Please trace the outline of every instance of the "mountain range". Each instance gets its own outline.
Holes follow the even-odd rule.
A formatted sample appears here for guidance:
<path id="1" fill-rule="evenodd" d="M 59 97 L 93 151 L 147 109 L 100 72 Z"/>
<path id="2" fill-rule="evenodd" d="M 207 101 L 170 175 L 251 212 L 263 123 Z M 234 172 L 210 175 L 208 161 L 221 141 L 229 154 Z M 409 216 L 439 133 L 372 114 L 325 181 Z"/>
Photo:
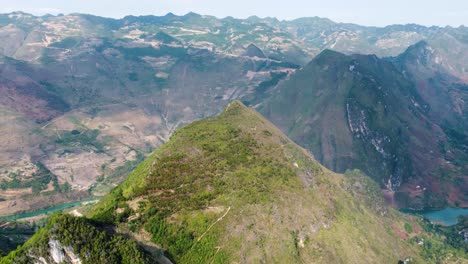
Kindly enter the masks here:
<path id="1" fill-rule="evenodd" d="M 348 169 L 360 169 L 375 180 L 385 192 L 388 202 L 400 207 L 417 209 L 467 205 L 467 121 L 466 106 L 468 74 L 467 56 L 468 30 L 463 26 L 456 28 L 425 27 L 416 25 L 396 25 L 380 28 L 338 23 L 322 18 L 304 18 L 290 21 L 253 17 L 247 19 L 219 18 L 195 14 L 133 17 L 114 19 L 78 14 L 39 17 L 19 12 L 0 15 L 0 92 L 0 130 L 4 136 L 0 140 L 0 214 L 4 215 L 48 206 L 95 195 L 102 196 L 124 179 L 147 155 L 164 144 L 177 129 L 194 121 L 218 114 L 232 100 L 238 99 L 262 113 L 297 143 L 311 152 L 317 160 L 336 172 L 344 172 Z"/>

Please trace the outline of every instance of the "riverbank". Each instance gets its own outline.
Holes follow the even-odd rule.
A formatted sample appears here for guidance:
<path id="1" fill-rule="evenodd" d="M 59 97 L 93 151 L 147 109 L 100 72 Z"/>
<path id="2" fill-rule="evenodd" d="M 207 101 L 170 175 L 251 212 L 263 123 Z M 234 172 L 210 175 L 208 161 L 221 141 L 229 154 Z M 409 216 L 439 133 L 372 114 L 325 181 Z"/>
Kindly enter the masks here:
<path id="1" fill-rule="evenodd" d="M 54 206 L 39 210 L 28 212 L 19 213 L 0 217 L 0 222 L 2 221 L 7 222 L 27 219 L 28 218 L 32 218 L 53 213 L 75 207 L 88 204 L 90 203 L 94 203 L 100 200 L 100 197 L 92 197 L 94 198 L 83 199 L 83 200 L 67 203 Z"/>
<path id="2" fill-rule="evenodd" d="M 414 215 L 418 215 L 422 216 L 426 218 L 430 221 L 435 224 L 440 224 L 446 226 L 451 226 L 457 224 L 459 216 L 468 216 L 468 208 L 446 208 L 441 210 L 424 210 L 420 211 L 414 210 L 401 210 L 401 212 Z"/>

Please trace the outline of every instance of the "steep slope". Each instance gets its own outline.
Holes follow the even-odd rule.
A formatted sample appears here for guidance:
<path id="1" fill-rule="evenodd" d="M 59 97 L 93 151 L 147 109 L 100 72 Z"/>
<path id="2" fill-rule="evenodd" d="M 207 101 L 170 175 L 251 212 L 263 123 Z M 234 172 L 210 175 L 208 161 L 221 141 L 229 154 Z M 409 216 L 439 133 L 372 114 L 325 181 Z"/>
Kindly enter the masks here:
<path id="1" fill-rule="evenodd" d="M 463 42 L 454 40 L 450 43 L 451 48 L 440 47 L 441 43 L 427 42 L 423 41 L 411 47 L 404 53 L 397 57 L 393 58 L 393 62 L 408 78 L 414 82 L 417 90 L 429 107 L 428 117 L 444 132 L 439 134 L 439 149 L 446 163 L 438 164 L 442 168 L 438 175 L 434 175 L 433 187 L 450 194 L 449 199 L 453 201 L 455 197 L 466 197 L 466 195 L 443 184 L 443 182 L 454 180 L 454 175 L 465 175 L 464 179 L 457 182 L 466 190 L 467 186 L 468 164 L 468 110 L 466 102 L 468 101 L 468 84 L 464 70 L 467 65 L 466 52 L 460 51 L 468 49 L 468 41 Z M 454 66 L 458 64 L 465 65 L 461 67 Z M 466 206 L 466 198 L 465 202 L 459 205 Z M 455 70 L 462 69 L 462 71 Z"/>
<path id="2" fill-rule="evenodd" d="M 441 49 L 430 42 L 422 41 L 410 47 L 409 46 L 408 50 L 397 57 L 393 58 L 394 64 L 410 79 L 415 83 L 418 91 L 431 108 L 431 117 L 439 122 L 446 122 L 448 126 L 462 128 L 468 124 L 467 113 L 467 107 L 465 103 L 467 99 L 467 89 L 468 81 L 462 72 L 454 72 L 454 69 L 464 69 L 468 66 L 467 59 L 461 55 L 459 50 L 441 51 Z M 460 63 L 467 64 L 459 67 L 450 65 L 449 63 Z M 468 49 L 468 41 L 466 45 Z"/>
<path id="3" fill-rule="evenodd" d="M 307 152 L 296 145 L 265 119 L 239 102 L 232 102 L 223 113 L 214 118 L 193 123 L 177 131 L 168 143 L 158 150 L 136 169 L 121 186 L 115 189 L 96 206 L 91 216 L 99 221 L 120 223 L 120 229 L 136 232 L 147 232 L 152 241 L 166 250 L 166 255 L 178 263 L 275 262 L 291 263 L 302 262 L 316 262 L 351 263 L 374 262 L 392 263 L 407 256 L 417 256 L 417 250 L 396 236 L 392 228 L 399 229 L 403 224 L 398 218 L 399 214 L 385 207 L 377 186 L 358 173 L 351 173 L 348 178 L 333 173 L 318 164 Z"/>
<path id="4" fill-rule="evenodd" d="M 390 62 L 373 56 L 356 55 L 348 56 L 331 51 L 324 51 L 305 67 L 278 86 L 268 91 L 255 101 L 260 103 L 256 108 L 276 124 L 294 140 L 312 151 L 318 160 L 331 169 L 340 172 L 353 168 L 359 168 L 371 176 L 383 187 L 387 188 L 391 202 L 396 190 L 396 198 L 400 206 L 415 208 L 444 206 L 446 200 L 459 204 L 465 204 L 467 200 L 463 193 L 466 188 L 466 169 L 458 164 L 456 170 L 449 167 L 439 145 L 447 142 L 440 120 L 431 118 L 432 110 L 412 80 Z M 447 190 L 459 194 L 451 196 Z M 443 177 L 443 181 L 437 179 Z"/>
<path id="5" fill-rule="evenodd" d="M 48 225 L 22 247 L 0 261 L 4 263 L 38 260 L 47 263 L 57 263 L 58 257 L 66 263 L 94 263 L 104 260 L 115 263 L 148 263 L 149 254 L 131 241 L 109 233 L 113 231 L 135 239 L 152 253 L 150 262 L 169 263 L 169 259 L 178 263 L 383 263 L 396 263 L 400 260 L 409 260 L 413 263 L 429 263 L 441 260 L 449 263 L 463 260 L 464 253 L 441 243 L 440 238 L 422 231 L 421 222 L 386 207 L 377 185 L 358 171 L 348 171 L 346 177 L 332 172 L 318 164 L 308 152 L 296 145 L 279 130 L 261 116 L 238 101 L 233 101 L 220 116 L 196 122 L 178 130 L 169 141 L 146 160 L 123 182 L 93 208 L 90 214 L 93 220 L 61 215 L 52 217 Z M 422 247 L 416 243 L 424 240 L 430 246 Z M 108 225 L 103 232 L 102 224 Z"/>
<path id="6" fill-rule="evenodd" d="M 0 99 L 0 105 L 7 107 L 11 110 L 22 113 L 33 121 L 40 122 L 48 121 L 53 118 L 64 113 L 70 109 L 69 105 L 59 96 L 52 91 L 47 90 L 46 88 L 36 83 L 35 77 L 42 73 L 38 68 L 21 61 L 17 61 L 8 57 L 0 58 L 0 94 L 2 95 Z"/>

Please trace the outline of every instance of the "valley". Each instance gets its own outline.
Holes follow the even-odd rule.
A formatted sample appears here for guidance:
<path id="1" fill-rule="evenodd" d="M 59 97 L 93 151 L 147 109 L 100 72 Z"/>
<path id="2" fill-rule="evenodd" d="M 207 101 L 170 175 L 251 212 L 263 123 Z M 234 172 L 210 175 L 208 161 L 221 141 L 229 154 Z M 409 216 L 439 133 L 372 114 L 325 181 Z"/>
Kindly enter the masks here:
<path id="1" fill-rule="evenodd" d="M 214 263 L 288 260 L 294 262 L 317 260 L 339 263 L 349 260 L 353 263 L 390 263 L 411 256 L 416 263 L 441 263 L 443 258 L 452 264 L 466 259 L 466 249 L 461 239 L 465 221 L 453 226 L 439 227 L 417 217 L 402 214 L 394 209 L 411 210 L 424 215 L 428 211 L 440 210 L 429 220 L 455 224 L 454 210 L 465 216 L 468 205 L 468 31 L 466 27 L 427 27 L 414 24 L 368 27 L 316 17 L 285 20 L 252 16 L 246 19 L 222 18 L 191 13 L 181 16 L 170 13 L 164 16 L 128 16 L 118 19 L 79 14 L 36 16 L 21 12 L 0 14 L 0 208 L 0 220 L 15 224 L 18 218 L 47 216 L 54 212 L 103 197 L 96 205 L 72 214 L 54 214 L 42 223 L 45 228 L 1 263 L 38 261 L 87 259 L 79 251 L 93 252 L 91 261 L 103 261 L 96 251 L 115 249 L 108 257 L 137 259 L 143 264 L 155 258 L 161 263 L 188 263 L 190 259 Z M 27 224 L 17 235 L 5 234 L 22 242 L 34 233 Z M 78 236 L 89 242 L 72 249 L 70 243 Z M 62 254 L 49 255 L 51 242 Z M 59 236 L 57 230 L 72 230 L 69 237 Z M 97 237 L 81 237 L 83 229 Z"/>
<path id="2" fill-rule="evenodd" d="M 233 101 L 217 116 L 192 123 L 176 131 L 167 143 L 154 152 L 121 183 L 89 210 L 84 217 L 73 217 L 67 214 L 54 214 L 42 229 L 23 245 L 0 261 L 4 263 L 27 263 L 38 260 L 49 262 L 60 260 L 68 262 L 93 262 L 111 259 L 113 263 L 135 261 L 139 263 L 207 263 L 278 261 L 320 263 L 324 261 L 353 263 L 370 262 L 390 263 L 403 259 L 410 259 L 416 263 L 436 263 L 441 260 L 454 263 L 464 260 L 466 255 L 460 242 L 461 236 L 453 236 L 452 244 L 445 244 L 443 235 L 457 229 L 437 230 L 419 218 L 403 214 L 386 205 L 377 184 L 358 170 L 347 171 L 345 175 L 333 173 L 318 163 L 308 151 L 298 146 L 270 122 L 238 101 Z"/>
<path id="3" fill-rule="evenodd" d="M 166 142 L 176 129 L 196 120 L 218 114 L 231 100 L 239 99 L 263 113 L 297 142 L 308 149 L 329 168 L 341 172 L 358 167 L 378 181 L 382 188 L 403 194 L 393 199 L 396 205 L 406 208 L 444 207 L 448 205 L 466 206 L 467 169 L 466 160 L 466 60 L 466 29 L 398 25 L 375 29 L 351 24 L 336 23 L 324 18 L 306 18 L 289 21 L 251 17 L 247 19 L 219 18 L 195 14 L 133 17 L 111 19 L 81 14 L 38 17 L 23 13 L 0 14 L 0 34 L 4 40 L 2 46 L 0 89 L 1 130 L 4 135 L 1 145 L 0 162 L 2 183 L 0 216 L 47 205 L 43 203 L 28 204 L 31 199 L 46 200 L 50 194 L 66 202 L 77 198 L 103 195 L 122 180 L 143 158 Z M 317 77 L 310 72 L 311 64 L 318 63 L 324 68 L 335 67 L 333 56 L 343 59 L 344 85 L 368 87 L 333 103 L 320 101 L 324 92 L 329 92 L 339 76 Z M 292 106 L 301 107 L 294 97 L 294 86 L 303 89 L 315 82 L 318 86 L 331 88 L 302 96 L 305 102 L 316 99 L 316 114 L 308 114 L 299 110 L 291 112 Z M 398 117 L 367 131 L 356 132 L 354 126 L 369 118 L 373 110 Z M 355 100 L 381 86 L 390 91 L 410 88 L 411 94 L 404 92 L 392 95 L 386 103 L 377 93 L 374 101 Z M 395 113 L 399 107 L 387 108 L 396 101 L 409 107 L 413 120 L 405 120 Z M 330 53 L 328 49 L 348 54 L 375 54 L 380 57 L 344 57 Z M 390 128 L 404 126 L 408 123 L 416 125 L 398 137 Z M 319 135 L 317 131 L 337 130 L 342 134 Z M 393 147 L 404 142 L 410 143 L 410 151 Z M 368 70 L 367 75 L 356 79 L 352 74 L 359 77 L 361 66 Z M 373 69 L 372 60 L 376 60 L 385 70 Z M 441 102 L 432 99 L 443 91 L 446 95 Z M 360 117 L 357 113 L 364 105 L 368 114 Z M 291 96 L 277 97 L 287 88 Z M 453 48 L 447 49 L 443 46 L 447 41 Z M 397 78 L 399 83 L 392 83 L 391 78 Z M 415 186 L 428 191 L 422 193 Z"/>

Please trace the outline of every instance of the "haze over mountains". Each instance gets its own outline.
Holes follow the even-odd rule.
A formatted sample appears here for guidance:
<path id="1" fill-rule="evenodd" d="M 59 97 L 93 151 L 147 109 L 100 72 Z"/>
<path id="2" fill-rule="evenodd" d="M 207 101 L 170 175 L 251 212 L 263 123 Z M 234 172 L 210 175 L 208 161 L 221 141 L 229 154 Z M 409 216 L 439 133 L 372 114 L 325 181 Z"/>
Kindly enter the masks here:
<path id="1" fill-rule="evenodd" d="M 58 203 L 93 195 L 102 195 L 119 182 L 149 153 L 163 144 L 177 128 L 196 120 L 216 115 L 232 100 L 239 99 L 262 112 L 295 141 L 312 152 L 319 161 L 332 170 L 361 169 L 389 191 L 389 200 L 403 207 L 418 208 L 452 205 L 467 206 L 467 120 L 466 107 L 468 72 L 467 58 L 468 30 L 464 27 L 454 28 L 426 27 L 415 25 L 396 25 L 380 28 L 338 23 L 322 18 L 305 18 L 289 21 L 251 17 L 247 19 L 226 18 L 222 19 L 197 14 L 135 17 L 131 16 L 117 20 L 81 14 L 36 17 L 25 13 L 0 14 L 1 59 L 0 70 L 0 105 L 2 137 L 0 159 L 1 170 L 0 215 L 51 205 L 51 200 Z"/>

